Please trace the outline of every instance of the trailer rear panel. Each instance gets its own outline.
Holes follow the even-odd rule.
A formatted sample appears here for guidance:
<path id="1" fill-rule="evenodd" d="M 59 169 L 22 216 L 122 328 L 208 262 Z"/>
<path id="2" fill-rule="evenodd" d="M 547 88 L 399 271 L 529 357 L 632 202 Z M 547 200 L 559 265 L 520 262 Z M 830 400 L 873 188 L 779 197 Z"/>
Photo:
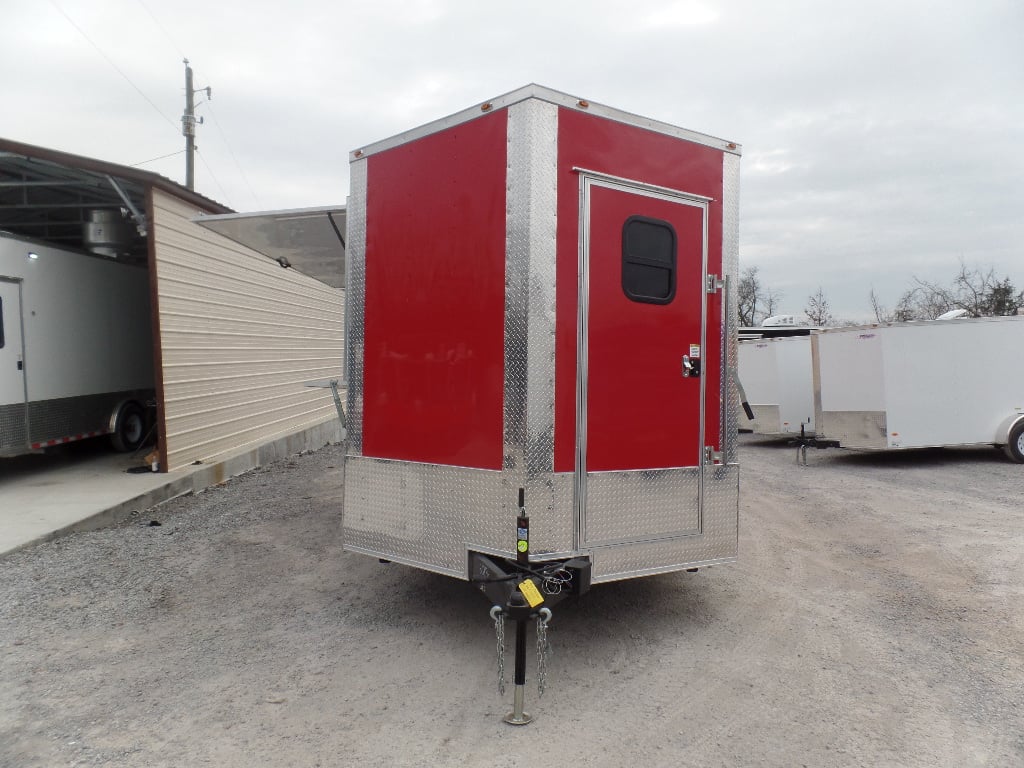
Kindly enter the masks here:
<path id="1" fill-rule="evenodd" d="M 585 556 L 591 560 L 595 582 L 733 560 L 736 555 L 738 472 L 735 441 L 737 399 L 729 375 L 736 362 L 734 300 L 722 285 L 736 276 L 738 152 L 736 145 L 531 86 L 353 154 L 348 240 L 348 384 L 349 439 L 345 470 L 344 530 L 346 548 L 467 579 L 470 551 L 514 558 L 520 488 L 530 517 L 530 561 Z"/>
<path id="2" fill-rule="evenodd" d="M 740 426 L 760 435 L 811 435 L 815 434 L 813 377 L 810 335 L 743 340 L 739 344 L 739 375 L 755 417 L 753 421 L 742 422 Z"/>

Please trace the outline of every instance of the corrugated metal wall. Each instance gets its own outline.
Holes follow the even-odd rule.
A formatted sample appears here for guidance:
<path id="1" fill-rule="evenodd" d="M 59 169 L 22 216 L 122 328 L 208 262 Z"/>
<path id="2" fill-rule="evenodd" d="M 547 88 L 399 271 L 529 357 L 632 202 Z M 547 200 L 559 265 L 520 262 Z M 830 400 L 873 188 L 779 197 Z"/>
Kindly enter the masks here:
<path id="1" fill-rule="evenodd" d="M 173 469 L 249 447 L 337 417 L 330 390 L 303 387 L 305 381 L 341 377 L 344 323 L 343 292 L 297 272 L 191 222 L 200 211 L 159 190 L 152 189 L 152 235 L 154 239 L 167 469 Z"/>

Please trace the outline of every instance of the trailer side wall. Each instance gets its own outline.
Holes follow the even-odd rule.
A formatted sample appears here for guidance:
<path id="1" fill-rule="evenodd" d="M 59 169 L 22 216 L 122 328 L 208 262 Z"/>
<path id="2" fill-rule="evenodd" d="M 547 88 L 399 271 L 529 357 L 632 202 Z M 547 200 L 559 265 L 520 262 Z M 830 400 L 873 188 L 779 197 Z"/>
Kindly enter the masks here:
<path id="1" fill-rule="evenodd" d="M 365 456 L 486 469 L 502 468 L 504 362 L 506 111 L 501 111 L 372 156 L 368 160 L 365 271 L 363 450 Z"/>
<path id="2" fill-rule="evenodd" d="M 814 338 L 818 351 L 819 433 L 851 448 L 902 448 L 1002 443 L 1007 437 L 999 431 L 1009 418 L 1024 411 L 1019 382 L 1024 374 L 1024 360 L 1018 352 L 1024 348 L 1024 318 L 1010 317 L 925 322 L 825 331 Z"/>

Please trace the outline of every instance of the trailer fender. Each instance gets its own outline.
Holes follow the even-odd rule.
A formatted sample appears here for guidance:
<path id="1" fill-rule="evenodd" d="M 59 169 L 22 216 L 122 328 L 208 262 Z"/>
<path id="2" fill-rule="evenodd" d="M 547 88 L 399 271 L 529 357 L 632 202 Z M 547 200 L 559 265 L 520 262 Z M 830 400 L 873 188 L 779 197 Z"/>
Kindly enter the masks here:
<path id="1" fill-rule="evenodd" d="M 996 445 L 1002 445 L 1008 457 L 1015 462 L 1024 463 L 1024 413 L 1018 412 L 1007 418 L 1002 424 L 997 433 Z"/>
<path id="2" fill-rule="evenodd" d="M 118 404 L 112 411 L 109 422 L 110 441 L 115 450 L 121 452 L 133 452 L 141 446 L 147 436 L 145 408 L 138 401 L 131 399 L 126 399 Z"/>

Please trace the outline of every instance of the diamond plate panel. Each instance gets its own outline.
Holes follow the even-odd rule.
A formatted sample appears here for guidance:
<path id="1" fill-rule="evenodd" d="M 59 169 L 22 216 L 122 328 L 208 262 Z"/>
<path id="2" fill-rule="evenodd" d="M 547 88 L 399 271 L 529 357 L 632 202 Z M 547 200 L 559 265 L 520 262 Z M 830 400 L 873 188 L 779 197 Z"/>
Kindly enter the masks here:
<path id="1" fill-rule="evenodd" d="M 635 541 L 640 533 L 644 539 L 698 532 L 700 528 L 699 510 L 700 488 L 700 468 L 682 468 L 677 469 L 590 473 L 587 477 L 588 501 L 584 524 L 584 546 L 593 546 L 617 542 Z"/>
<path id="2" fill-rule="evenodd" d="M 515 538 L 515 517 L 508 518 L 502 507 L 502 479 L 501 472 L 349 456 L 346 460 L 346 481 L 343 530 L 346 549 L 364 552 L 453 576 L 467 578 L 467 548 L 504 551 L 513 557 Z"/>
<path id="3" fill-rule="evenodd" d="M 659 540 L 599 547 L 590 549 L 593 565 L 593 582 L 609 581 L 678 570 L 699 566 L 730 562 L 736 559 L 738 550 L 738 496 L 739 466 L 719 466 L 706 468 L 702 533 Z"/>
<path id="4" fill-rule="evenodd" d="M 365 269 L 367 181 L 368 174 L 367 159 L 350 163 L 350 194 L 347 209 L 346 292 L 345 370 L 348 378 L 347 407 L 347 452 L 351 455 L 361 455 L 363 439 L 363 405 L 364 384 L 363 347 L 365 336 Z"/>
<path id="5" fill-rule="evenodd" d="M 346 458 L 345 504 L 343 510 L 344 548 L 466 579 L 467 549 L 515 557 L 516 517 L 501 504 L 504 491 L 502 472 L 350 456 Z M 569 554 L 569 548 L 553 545 L 552 530 L 561 542 L 572 523 L 572 475 L 548 475 L 544 481 L 538 477 L 531 514 L 531 550 L 535 560 L 551 554 Z M 539 514 L 541 506 L 547 514 Z"/>
<path id="6" fill-rule="evenodd" d="M 725 352 L 723 359 L 722 381 L 726 390 L 722 405 L 723 411 L 720 423 L 723 425 L 722 450 L 725 463 L 729 464 L 737 462 L 739 418 L 740 405 L 738 392 L 733 375 L 738 369 L 738 313 L 737 294 L 739 275 L 739 205 L 740 155 L 725 153 L 723 157 L 723 243 L 722 264 L 723 276 L 730 288 L 725 309 Z"/>
<path id="7" fill-rule="evenodd" d="M 531 518 L 531 545 L 535 552 L 541 540 L 545 551 L 567 551 L 572 545 L 571 475 L 568 480 L 552 475 L 554 443 L 556 221 L 557 203 L 557 105 L 530 99 L 508 109 L 507 155 L 505 377 L 505 416 L 504 499 L 508 516 L 514 515 L 519 487 L 526 489 L 527 511 Z M 570 489 L 569 505 L 564 505 L 566 482 Z"/>
<path id="8" fill-rule="evenodd" d="M 127 400 L 135 400 L 143 403 L 154 396 L 152 391 L 125 391 L 30 402 L 28 406 L 28 420 L 29 444 L 94 432 L 109 433 L 111 417 L 118 406 Z"/>
<path id="9" fill-rule="evenodd" d="M 556 241 L 557 108 L 549 104 L 528 100 L 509 109 L 508 144 L 506 267 L 506 376 L 505 433 L 509 447 L 505 468 L 526 468 L 531 472 L 550 472 L 553 462 L 555 277 Z"/>
<path id="10" fill-rule="evenodd" d="M 0 455 L 12 451 L 18 454 L 28 446 L 28 437 L 26 417 L 27 409 L 25 403 L 13 403 L 15 404 L 0 405 Z"/>
<path id="11" fill-rule="evenodd" d="M 574 492 L 575 477 L 572 473 L 545 474 L 531 475 L 527 485 L 527 511 L 530 517 L 530 547 L 532 556 L 548 555 L 552 553 L 566 554 L 573 551 L 573 538 L 575 515 Z M 508 550 L 511 545 L 506 541 L 504 549 Z M 500 527 L 505 530 L 507 523 L 503 522 Z"/>

